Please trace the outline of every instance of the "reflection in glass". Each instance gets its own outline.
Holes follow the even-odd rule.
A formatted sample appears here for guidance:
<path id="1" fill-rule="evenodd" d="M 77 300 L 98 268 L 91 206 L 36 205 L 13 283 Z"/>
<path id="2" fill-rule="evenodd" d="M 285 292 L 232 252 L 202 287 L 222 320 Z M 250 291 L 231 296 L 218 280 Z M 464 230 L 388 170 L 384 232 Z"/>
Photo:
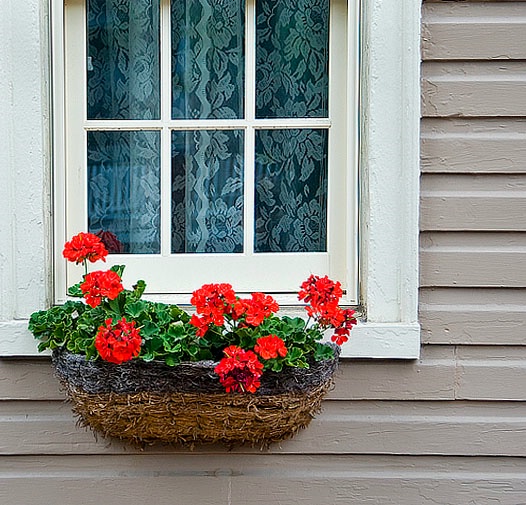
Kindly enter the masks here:
<path id="1" fill-rule="evenodd" d="M 198 130 L 194 131 L 172 131 L 172 253 L 238 253 L 243 251 L 243 153 L 244 145 L 243 132 L 239 130 Z"/>
<path id="2" fill-rule="evenodd" d="M 114 235 L 114 240 L 118 241 L 120 249 L 123 253 L 137 253 L 155 254 L 160 252 L 160 135 L 158 131 L 89 131 L 87 151 L 88 166 L 87 175 L 88 205 L 88 228 L 90 232 L 105 234 L 106 238 L 111 237 L 108 232 Z"/>
<path id="3" fill-rule="evenodd" d="M 286 129 L 282 130 L 256 130 L 256 148 L 255 247 L 255 252 L 322 252 L 327 250 L 327 163 L 328 131 L 320 129 Z"/>
<path id="4" fill-rule="evenodd" d="M 159 0 L 87 0 L 87 115 L 88 119 L 160 119 L 160 95 L 159 4 Z"/>

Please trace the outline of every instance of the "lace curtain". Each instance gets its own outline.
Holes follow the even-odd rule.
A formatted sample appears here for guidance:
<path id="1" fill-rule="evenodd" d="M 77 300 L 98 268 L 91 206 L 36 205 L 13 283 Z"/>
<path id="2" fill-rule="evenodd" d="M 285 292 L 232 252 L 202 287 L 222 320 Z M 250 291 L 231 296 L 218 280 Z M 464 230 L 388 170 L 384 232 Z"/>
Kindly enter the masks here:
<path id="1" fill-rule="evenodd" d="M 88 36 L 87 105 L 88 119 L 160 119 L 160 50 L 159 3 L 155 0 L 88 0 L 87 22 Z M 111 252 L 160 254 L 160 135 L 158 131 L 89 131 L 87 137 L 88 229 L 92 232 L 111 232 L 115 237 L 113 243 L 119 245 Z"/>
<path id="2" fill-rule="evenodd" d="M 171 133 L 171 253 L 243 253 L 245 204 L 244 173 L 245 130 L 240 129 L 210 129 L 188 130 L 173 129 Z M 247 209 L 254 217 L 255 252 L 309 252 L 326 250 L 328 131 L 322 128 L 255 130 L 255 209 Z M 173 0 L 171 6 L 171 119 L 243 119 L 245 115 L 245 0 Z M 88 88 L 87 105 L 88 119 L 160 119 L 160 0 L 88 0 Z M 328 0 L 257 0 L 256 5 L 256 118 L 328 117 Z M 109 231 L 116 235 L 125 253 L 160 253 L 160 190 L 161 152 L 159 131 L 90 131 L 87 137 L 88 181 L 88 223 L 90 231 Z"/>

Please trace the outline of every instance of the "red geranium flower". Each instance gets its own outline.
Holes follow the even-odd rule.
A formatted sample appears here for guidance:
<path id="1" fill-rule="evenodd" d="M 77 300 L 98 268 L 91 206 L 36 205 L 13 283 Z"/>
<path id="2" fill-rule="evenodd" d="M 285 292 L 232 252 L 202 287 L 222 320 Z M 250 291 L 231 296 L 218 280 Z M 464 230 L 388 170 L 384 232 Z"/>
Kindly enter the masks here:
<path id="1" fill-rule="evenodd" d="M 246 351 L 239 347 L 231 345 L 223 350 L 225 356 L 215 368 L 215 372 L 219 375 L 220 382 L 225 388 L 227 392 L 248 392 L 255 393 L 260 384 L 259 379 L 263 372 L 263 365 L 258 359 L 256 354 L 251 351 Z"/>
<path id="2" fill-rule="evenodd" d="M 139 329 L 135 328 L 135 321 L 129 322 L 123 317 L 113 326 L 111 317 L 105 321 L 105 325 L 100 326 L 95 339 L 95 346 L 103 360 L 113 363 L 118 364 L 128 361 L 137 356 L 140 352 L 142 340 L 139 333 Z"/>
<path id="3" fill-rule="evenodd" d="M 102 298 L 106 297 L 111 300 L 115 299 L 124 288 L 123 287 L 120 276 L 115 272 L 111 270 L 106 271 L 97 271 L 89 273 L 85 276 L 84 281 L 80 286 L 87 304 L 94 308 L 101 304 Z"/>
<path id="4" fill-rule="evenodd" d="M 275 335 L 269 335 L 267 336 L 258 338 L 256 344 L 254 348 L 255 352 L 260 355 L 264 359 L 268 359 L 277 358 L 278 356 L 285 357 L 287 353 L 287 349 L 285 345 L 283 340 L 279 337 Z"/>
<path id="5" fill-rule="evenodd" d="M 221 327 L 224 323 L 224 315 L 232 312 L 233 305 L 236 303 L 236 295 L 230 284 L 222 283 L 224 284 L 208 284 L 204 285 L 199 289 L 193 292 L 191 303 L 196 307 L 196 311 L 201 317 L 196 316 L 191 319 L 190 323 L 198 328 L 198 335 L 202 337 L 212 323 Z"/>
<path id="6" fill-rule="evenodd" d="M 101 239 L 92 233 L 85 233 L 81 232 L 73 237 L 70 241 L 65 244 L 63 252 L 63 256 L 68 260 L 78 264 L 88 260 L 93 263 L 100 259 L 104 261 L 108 253 Z"/>
<path id="7" fill-rule="evenodd" d="M 246 324 L 256 327 L 260 325 L 264 319 L 279 310 L 279 306 L 272 296 L 266 295 L 257 291 L 251 295 L 252 299 L 245 299 L 241 300 L 245 307 L 246 315 L 245 320 Z"/>
<path id="8" fill-rule="evenodd" d="M 317 320 L 319 324 L 325 327 L 332 327 L 337 328 L 344 322 L 345 318 L 343 309 L 334 302 L 314 307 L 307 307 L 306 309 L 309 316 L 313 317 Z"/>
<path id="9" fill-rule="evenodd" d="M 343 345 L 346 341 L 347 343 L 350 332 L 348 329 L 344 328 L 337 328 L 331 338 L 331 341 L 335 343 L 339 346 Z"/>
<path id="10" fill-rule="evenodd" d="M 190 324 L 191 324 L 197 328 L 196 336 L 201 337 L 205 335 L 208 330 L 209 326 L 211 322 L 207 317 L 199 317 L 198 315 L 194 314 L 193 313 L 190 320 Z"/>
<path id="11" fill-rule="evenodd" d="M 355 315 L 355 311 L 351 309 L 342 310 L 343 320 L 340 326 L 335 329 L 335 332 L 331 339 L 335 343 L 340 346 L 344 343 L 348 341 L 348 337 L 353 326 L 357 324 L 357 319 L 353 316 Z"/>
<path id="12" fill-rule="evenodd" d="M 328 276 L 320 277 L 312 274 L 306 281 L 302 283 L 298 296 L 299 300 L 303 300 L 311 305 L 313 309 L 317 310 L 321 306 L 329 304 L 333 304 L 337 305 L 343 293 L 342 291 L 340 282 L 335 282 L 329 279 Z"/>

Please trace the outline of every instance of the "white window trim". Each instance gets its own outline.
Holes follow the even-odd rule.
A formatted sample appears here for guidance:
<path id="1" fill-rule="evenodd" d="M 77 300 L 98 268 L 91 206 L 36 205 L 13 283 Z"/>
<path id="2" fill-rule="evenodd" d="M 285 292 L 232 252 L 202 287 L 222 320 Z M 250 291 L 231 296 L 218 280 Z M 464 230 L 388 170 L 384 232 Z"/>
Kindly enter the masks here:
<path id="1" fill-rule="evenodd" d="M 171 303 L 189 304 L 192 291 L 207 282 L 229 282 L 239 294 L 261 290 L 273 296 L 282 307 L 298 305 L 297 295 L 291 293 L 312 273 L 327 273 L 331 278 L 339 280 L 346 289 L 344 304 L 356 306 L 359 302 L 357 267 L 348 269 L 349 264 L 357 261 L 357 240 L 348 241 L 347 237 L 357 237 L 357 186 L 355 145 L 348 146 L 347 138 L 356 138 L 358 125 L 354 118 L 350 121 L 346 109 L 348 92 L 354 99 L 358 81 L 358 48 L 354 37 L 348 37 L 347 29 L 357 30 L 358 16 L 347 17 L 347 0 L 331 0 L 330 41 L 329 115 L 325 118 L 295 118 L 259 119 L 255 118 L 255 28 L 255 0 L 247 1 L 246 22 L 245 117 L 238 119 L 171 119 L 171 86 L 161 86 L 161 114 L 158 120 L 87 120 L 85 101 L 87 76 L 84 60 L 87 51 L 86 35 L 82 36 L 86 22 L 85 0 L 69 0 L 64 19 L 66 54 L 58 53 L 54 59 L 56 67 L 64 59 L 65 94 L 79 99 L 66 101 L 64 111 L 57 110 L 71 125 L 66 134 L 56 131 L 55 146 L 65 145 L 65 164 L 55 163 L 55 186 L 65 188 L 65 192 L 56 203 L 55 221 L 60 226 L 66 222 L 65 236 L 55 236 L 55 248 L 60 251 L 65 240 L 88 227 L 86 176 L 86 134 L 91 130 L 153 129 L 160 131 L 161 159 L 160 171 L 161 185 L 161 208 L 169 209 L 171 158 L 166 149 L 170 143 L 168 130 L 209 129 L 227 128 L 243 131 L 245 148 L 244 159 L 245 209 L 254 209 L 254 133 L 262 128 L 320 128 L 328 133 L 328 238 L 326 251 L 299 253 L 254 253 L 254 216 L 245 211 L 243 254 L 169 254 L 171 243 L 171 215 L 161 210 L 161 249 L 159 255 L 111 255 L 105 268 L 115 264 L 125 264 L 124 285 L 129 285 L 142 277 L 147 283 L 146 296 Z M 55 303 L 63 303 L 67 298 L 67 287 L 75 283 L 82 275 L 82 267 L 56 257 Z M 162 82 L 170 75 L 170 0 L 161 0 L 160 15 L 161 66 Z M 64 209 L 64 199 L 75 204 Z M 350 224 L 344 233 L 340 232 L 345 223 Z M 351 69 L 346 64 L 347 60 L 354 62 Z"/>
<path id="2" fill-rule="evenodd" d="M 398 358 L 413 359 L 419 357 L 420 331 L 418 320 L 418 209 L 419 187 L 420 47 L 420 0 L 403 0 L 395 2 L 370 0 L 364 2 L 361 20 L 360 161 L 360 289 L 367 316 L 353 331 L 351 340 L 342 349 L 343 357 Z M 52 130 L 49 118 L 49 76 L 41 71 L 49 67 L 49 54 L 62 54 L 62 32 L 54 29 L 49 39 L 49 26 L 62 27 L 63 0 L 51 0 L 52 23 L 48 23 L 48 6 L 44 0 L 8 1 L 10 6 L 4 9 L 0 22 L 0 34 L 7 34 L 6 44 L 0 44 L 0 68 L 7 69 L 9 79 L 0 83 L 0 97 L 9 96 L 11 89 L 22 90 L 12 101 L 0 98 L 0 110 L 11 135 L 0 135 L 7 174 L 14 175 L 0 189 L 1 206 L 0 255 L 5 265 L 0 271 L 2 290 L 0 309 L 0 354 L 4 356 L 36 356 L 35 341 L 27 329 L 27 320 L 32 311 L 48 307 L 52 296 L 52 247 L 50 210 L 51 206 L 50 147 L 48 137 L 64 128 L 56 108 L 63 93 L 63 79 L 55 67 L 53 77 L 53 98 L 55 117 Z M 356 19 L 358 6 L 352 1 L 349 6 L 349 20 Z M 64 153 L 56 149 L 53 154 L 55 164 L 63 163 Z M 351 108 L 349 116 L 358 119 L 358 108 Z M 350 36 L 358 37 L 357 30 L 350 30 Z M 359 92 L 351 89 L 351 97 Z M 45 52 L 52 45 L 52 53 Z M 55 188 L 58 195 L 63 188 Z"/>

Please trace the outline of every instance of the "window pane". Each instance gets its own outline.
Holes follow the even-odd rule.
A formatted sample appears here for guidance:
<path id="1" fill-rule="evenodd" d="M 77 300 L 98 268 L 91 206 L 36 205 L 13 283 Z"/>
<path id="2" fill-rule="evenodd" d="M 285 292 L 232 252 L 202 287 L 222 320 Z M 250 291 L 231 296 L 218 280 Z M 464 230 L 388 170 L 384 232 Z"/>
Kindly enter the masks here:
<path id="1" fill-rule="evenodd" d="M 88 30 L 87 95 L 88 119 L 156 119 L 160 118 L 159 53 L 159 0 L 88 0 L 87 17 Z"/>
<path id="2" fill-rule="evenodd" d="M 256 13 L 257 17 L 256 38 L 256 118 L 299 117 L 327 117 L 328 113 L 329 0 L 258 0 Z"/>
<path id="3" fill-rule="evenodd" d="M 110 252 L 135 253 L 160 253 L 160 136 L 158 131 L 89 131 L 88 136 L 87 156 L 88 160 L 88 227 L 90 232 L 111 232 L 117 241 Z"/>
<path id="4" fill-rule="evenodd" d="M 194 131 L 172 131 L 172 253 L 237 253 L 243 251 L 243 132 L 239 130 L 198 130 Z"/>
<path id="5" fill-rule="evenodd" d="M 172 40 L 172 119 L 222 119 L 243 117 L 244 53 L 244 0 L 173 0 L 171 6 Z"/>
<path id="6" fill-rule="evenodd" d="M 288 130 L 256 130 L 256 167 L 255 180 L 256 186 L 255 209 L 255 252 L 322 252 L 327 250 L 327 163 L 328 131 L 312 129 L 292 129 Z"/>

